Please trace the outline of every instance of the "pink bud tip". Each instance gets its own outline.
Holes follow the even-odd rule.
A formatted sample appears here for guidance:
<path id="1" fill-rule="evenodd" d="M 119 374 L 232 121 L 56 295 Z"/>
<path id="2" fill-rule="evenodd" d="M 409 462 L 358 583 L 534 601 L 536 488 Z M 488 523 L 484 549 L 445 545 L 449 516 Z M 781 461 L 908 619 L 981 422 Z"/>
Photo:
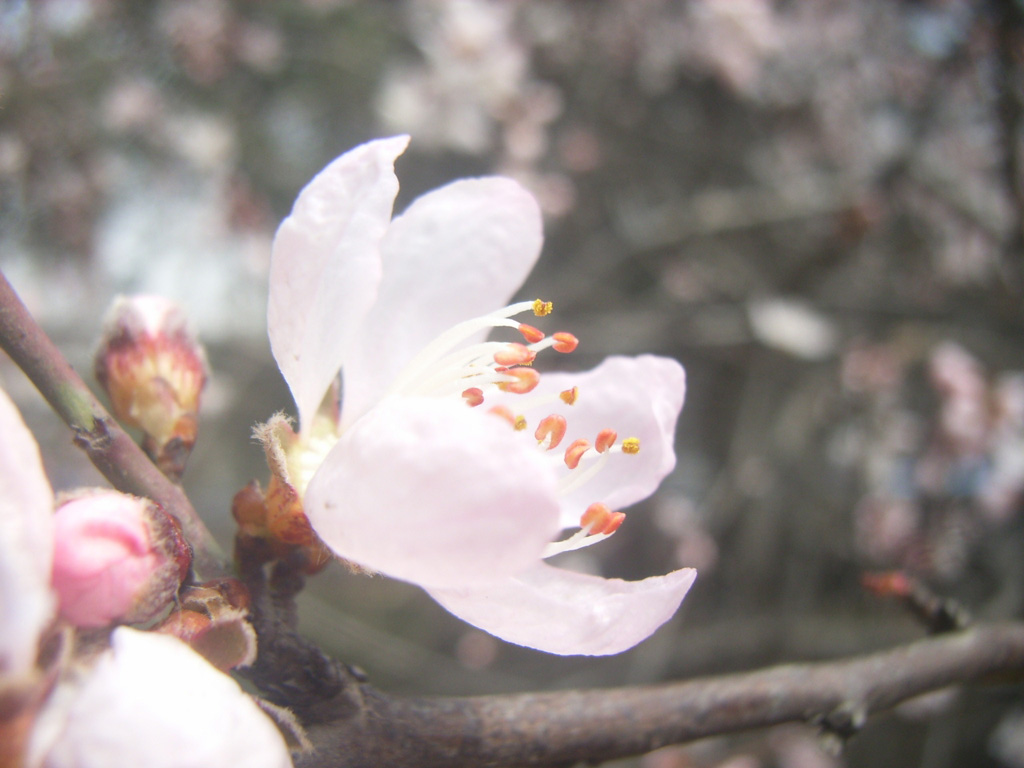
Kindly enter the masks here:
<path id="1" fill-rule="evenodd" d="M 163 511 L 146 500 L 111 491 L 83 491 L 61 504 L 54 515 L 54 551 L 52 585 L 59 599 L 61 618 L 78 627 L 101 627 L 117 622 L 131 623 L 146 621 L 161 612 L 173 597 L 187 570 L 187 554 L 180 551 L 184 545 Z"/>

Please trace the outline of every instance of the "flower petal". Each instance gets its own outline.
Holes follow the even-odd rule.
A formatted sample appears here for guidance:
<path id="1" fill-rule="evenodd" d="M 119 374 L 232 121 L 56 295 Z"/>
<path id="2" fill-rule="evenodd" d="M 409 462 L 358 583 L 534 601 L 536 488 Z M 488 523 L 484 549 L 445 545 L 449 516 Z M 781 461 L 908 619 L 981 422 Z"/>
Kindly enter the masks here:
<path id="1" fill-rule="evenodd" d="M 112 649 L 102 656 L 77 689 L 57 691 L 62 710 L 45 712 L 34 736 L 33 752 L 44 757 L 46 768 L 207 768 L 211 766 L 235 766 L 239 768 L 286 768 L 292 765 L 286 745 L 276 727 L 234 680 L 220 672 L 177 638 L 122 627 L 113 632 Z"/>
<path id="2" fill-rule="evenodd" d="M 542 564 L 504 582 L 450 589 L 429 589 L 431 596 L 454 615 L 498 637 L 517 644 L 560 655 L 609 655 L 627 650 L 648 637 L 674 614 L 696 577 L 696 570 L 688 568 L 634 582 L 591 576 Z"/>
<path id="3" fill-rule="evenodd" d="M 53 494 L 45 476 L 37 444 L 8 396 L 0 389 L 0 529 L 0 677 L 25 673 L 35 664 L 39 636 L 51 619 L 55 608 L 55 600 L 49 588 L 53 545 Z"/>
<path id="4" fill-rule="evenodd" d="M 367 317 L 363 331 L 344 370 L 344 421 L 349 424 L 381 396 L 405 364 L 434 338 L 457 323 L 503 308 L 525 279 L 540 253 L 543 238 L 541 213 L 533 196 L 512 179 L 493 177 L 457 181 L 418 198 L 391 226 L 383 243 L 383 272 L 377 302 Z"/>
<path id="5" fill-rule="evenodd" d="M 381 275 L 380 244 L 387 230 L 399 184 L 392 166 L 409 142 L 406 136 L 364 143 L 333 161 L 302 190 L 289 217 L 280 226 L 274 240 L 271 262 L 268 326 L 272 351 L 297 404 L 301 425 L 307 429 L 365 316 L 375 299 Z"/>
<path id="6" fill-rule="evenodd" d="M 618 511 L 651 495 L 675 466 L 674 440 L 676 424 L 685 397 L 685 373 L 681 365 L 673 359 L 650 355 L 636 357 L 609 357 L 594 369 L 581 373 L 544 373 L 532 397 L 558 393 L 577 385 L 579 392 L 575 405 L 568 406 L 556 398 L 544 411 L 562 414 L 568 422 L 565 445 L 578 438 L 584 438 L 593 442 L 598 432 L 606 428 L 616 430 L 619 438 L 638 437 L 642 447 L 637 455 L 612 454 L 605 465 L 590 481 L 562 496 L 562 522 L 565 527 L 577 527 L 581 513 L 593 502 L 599 501 Z M 592 451 L 575 472 L 585 471 L 588 461 L 597 460 Z M 529 421 L 535 424 L 539 415 L 527 413 Z M 509 406 L 515 408 L 514 399 L 508 399 Z M 569 472 L 560 464 L 563 473 Z"/>
<path id="7" fill-rule="evenodd" d="M 452 586 L 474 581 L 499 579 L 532 566 L 559 529 L 554 474 L 548 461 L 500 418 L 468 408 L 461 402 L 421 398 L 391 398 L 380 403 L 349 429 L 332 449 L 310 483 L 304 498 L 305 511 L 317 533 L 337 555 L 393 577 L 428 586 Z"/>

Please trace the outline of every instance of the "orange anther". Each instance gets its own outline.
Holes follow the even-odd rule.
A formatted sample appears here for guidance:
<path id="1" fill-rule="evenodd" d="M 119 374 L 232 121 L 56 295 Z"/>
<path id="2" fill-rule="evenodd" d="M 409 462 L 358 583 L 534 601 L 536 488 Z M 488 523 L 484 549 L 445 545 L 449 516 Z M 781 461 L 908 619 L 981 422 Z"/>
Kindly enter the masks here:
<path id="1" fill-rule="evenodd" d="M 611 514 L 610 510 L 604 503 L 596 502 L 587 507 L 580 519 L 580 527 L 587 528 L 595 524 L 606 520 Z"/>
<path id="2" fill-rule="evenodd" d="M 518 368 L 511 368 L 500 372 L 515 378 L 511 381 L 497 382 L 497 387 L 503 391 L 519 394 L 524 394 L 533 390 L 538 384 L 540 380 L 540 374 L 535 370 L 531 368 L 520 367 Z"/>
<path id="3" fill-rule="evenodd" d="M 622 441 L 621 448 L 622 452 L 630 455 L 637 454 L 640 450 L 640 438 L 632 437 Z"/>
<path id="4" fill-rule="evenodd" d="M 578 339 L 570 333 L 564 332 L 555 332 L 552 337 L 555 341 L 553 347 L 557 352 L 564 353 L 572 353 L 577 347 L 578 343 Z"/>
<path id="5" fill-rule="evenodd" d="M 526 429 L 527 425 L 527 421 L 524 415 L 517 415 L 514 420 L 513 426 L 516 431 L 522 431 Z"/>
<path id="6" fill-rule="evenodd" d="M 533 311 L 535 316 L 542 317 L 550 314 L 553 310 L 553 302 L 546 302 L 538 299 L 533 302 Z"/>
<path id="7" fill-rule="evenodd" d="M 570 389 L 560 392 L 559 397 L 566 405 L 572 405 L 576 402 L 578 395 L 578 387 L 575 386 Z"/>
<path id="8" fill-rule="evenodd" d="M 610 534 L 615 532 L 621 525 L 625 518 L 625 514 L 621 512 L 613 512 L 603 503 L 597 502 L 590 505 L 582 515 L 580 521 L 581 528 L 587 529 L 590 534 Z"/>
<path id="9" fill-rule="evenodd" d="M 535 327 L 527 324 L 520 324 L 517 328 L 527 342 L 534 343 L 541 341 L 545 337 L 544 333 Z"/>
<path id="10" fill-rule="evenodd" d="M 564 460 L 568 468 L 573 469 L 577 468 L 583 455 L 591 446 L 590 442 L 581 438 L 573 442 L 566 450 Z"/>
<path id="11" fill-rule="evenodd" d="M 595 530 L 591 532 L 596 533 L 609 535 L 615 532 L 622 524 L 626 517 L 625 513 L 621 512 L 614 512 L 601 530 Z"/>
<path id="12" fill-rule="evenodd" d="M 565 418 L 556 414 L 552 414 L 543 418 L 540 422 L 535 432 L 535 437 L 540 444 L 545 444 L 545 449 L 550 450 L 556 448 L 560 443 L 564 437 L 567 427 L 567 423 Z"/>
<path id="13" fill-rule="evenodd" d="M 599 453 L 603 453 L 609 449 L 614 443 L 617 438 L 617 433 L 611 429 L 603 429 L 598 435 L 595 441 L 594 447 Z"/>
<path id="14" fill-rule="evenodd" d="M 470 407 L 475 407 L 481 404 L 484 400 L 483 391 L 479 388 L 474 387 L 466 389 L 462 392 L 462 396 Z"/>
<path id="15" fill-rule="evenodd" d="M 495 362 L 502 366 L 508 366 L 526 364 L 532 363 L 537 354 L 524 345 L 519 343 L 510 343 L 507 347 L 495 353 L 493 358 Z"/>
<path id="16" fill-rule="evenodd" d="M 516 418 L 511 409 L 504 405 L 496 405 L 489 410 L 488 412 L 497 416 L 508 422 L 511 426 L 515 427 Z"/>

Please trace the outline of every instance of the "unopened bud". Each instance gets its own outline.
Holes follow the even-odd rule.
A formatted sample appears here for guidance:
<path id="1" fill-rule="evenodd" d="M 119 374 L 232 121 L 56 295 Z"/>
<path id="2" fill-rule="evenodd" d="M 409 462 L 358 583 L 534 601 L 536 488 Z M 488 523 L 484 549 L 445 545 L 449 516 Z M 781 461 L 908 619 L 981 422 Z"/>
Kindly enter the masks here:
<path id="1" fill-rule="evenodd" d="M 206 357 L 202 347 L 188 330 L 184 314 L 175 303 L 158 296 L 117 297 L 107 316 L 95 362 L 95 377 L 108 393 L 114 414 L 126 425 L 141 429 L 145 434 L 144 447 L 165 474 L 175 479 L 179 478 L 196 439 L 199 401 L 207 373 Z"/>
<path id="2" fill-rule="evenodd" d="M 162 612 L 174 598 L 190 567 L 191 553 L 176 521 L 151 501 L 108 490 L 86 490 L 59 500 L 54 519 L 54 551 L 52 586 L 58 597 L 60 616 L 73 625 L 81 627 L 101 627 L 116 623 L 135 623 L 148 621 Z"/>
<path id="3" fill-rule="evenodd" d="M 252 481 L 235 494 L 232 501 L 231 508 L 232 515 L 236 522 L 240 533 L 246 536 L 255 537 L 267 535 L 267 508 L 263 493 L 256 481 Z"/>

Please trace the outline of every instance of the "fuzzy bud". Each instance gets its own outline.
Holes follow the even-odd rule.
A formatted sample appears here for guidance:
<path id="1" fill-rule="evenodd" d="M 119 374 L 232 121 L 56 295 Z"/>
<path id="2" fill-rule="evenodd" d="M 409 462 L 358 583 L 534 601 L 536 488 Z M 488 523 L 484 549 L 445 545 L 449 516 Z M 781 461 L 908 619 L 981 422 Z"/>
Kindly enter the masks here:
<path id="1" fill-rule="evenodd" d="M 73 625 L 81 627 L 101 627 L 116 623 L 136 623 L 150 620 L 162 612 L 174 598 L 190 567 L 191 553 L 176 521 L 153 502 L 108 490 L 86 490 L 59 500 L 54 517 L 54 551 L 52 586 L 58 597 L 60 616 Z"/>
<path id="2" fill-rule="evenodd" d="M 126 425 L 141 429 L 145 434 L 144 447 L 153 459 L 168 476 L 179 479 L 196 438 L 200 395 L 206 381 L 207 363 L 203 348 L 189 331 L 182 310 L 173 302 L 158 296 L 117 297 L 108 314 L 95 360 L 95 376 L 109 395 L 113 412 Z"/>

